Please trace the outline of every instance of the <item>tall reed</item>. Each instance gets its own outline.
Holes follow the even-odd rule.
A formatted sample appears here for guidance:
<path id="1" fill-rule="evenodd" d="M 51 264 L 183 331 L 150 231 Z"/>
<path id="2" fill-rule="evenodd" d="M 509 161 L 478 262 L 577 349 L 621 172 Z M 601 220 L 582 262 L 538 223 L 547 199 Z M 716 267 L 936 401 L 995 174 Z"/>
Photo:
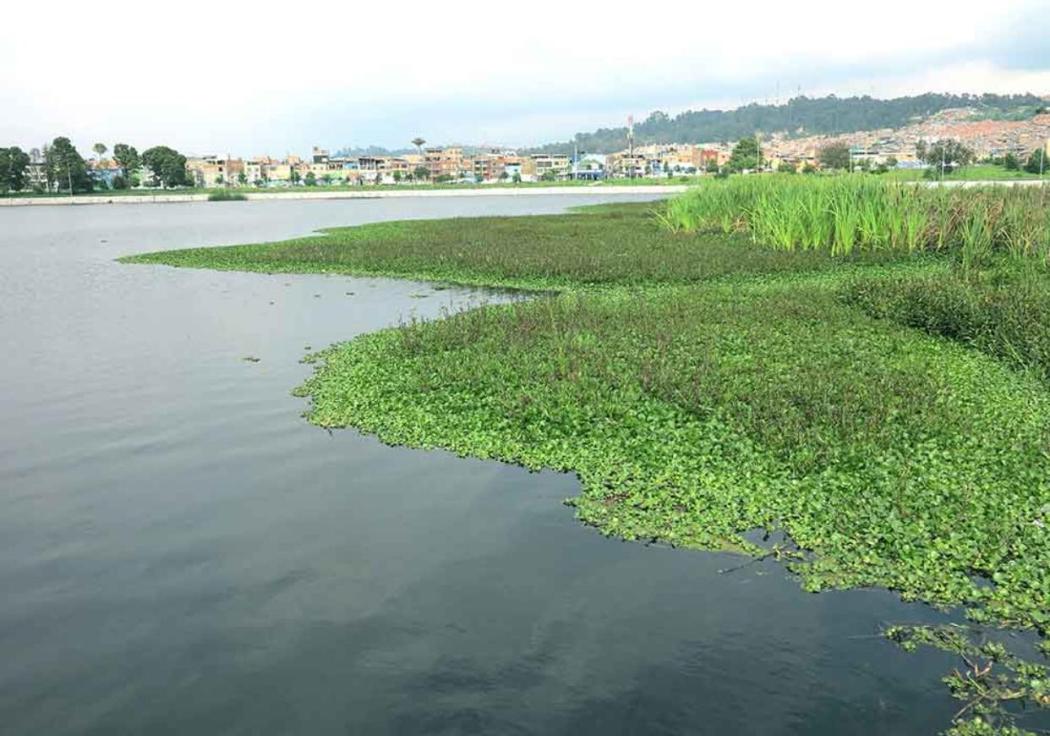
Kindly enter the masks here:
<path id="1" fill-rule="evenodd" d="M 847 255 L 855 251 L 898 251 L 949 250 L 961 252 L 965 259 L 980 259 L 997 250 L 1024 257 L 1047 258 L 1050 253 L 1050 188 L 993 186 L 978 188 L 932 188 L 862 175 L 831 177 L 750 176 L 708 182 L 668 202 L 660 219 L 671 231 L 748 231 L 755 241 L 782 250 L 827 250 L 836 255 Z"/>

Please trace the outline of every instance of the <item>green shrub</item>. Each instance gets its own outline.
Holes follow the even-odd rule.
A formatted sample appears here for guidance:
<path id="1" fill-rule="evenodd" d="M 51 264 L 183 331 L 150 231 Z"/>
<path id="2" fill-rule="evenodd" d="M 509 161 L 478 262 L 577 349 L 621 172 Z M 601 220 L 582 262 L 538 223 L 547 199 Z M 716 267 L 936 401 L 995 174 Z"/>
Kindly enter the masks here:
<path id="1" fill-rule="evenodd" d="M 916 277 L 898 276 L 889 278 L 857 280 L 845 287 L 841 295 L 847 303 L 860 307 L 873 316 L 964 343 L 1004 361 L 1017 368 L 1034 373 L 1044 381 L 1050 381 L 1050 285 L 1045 273 L 1001 268 L 994 271 L 966 271 L 955 269 L 944 275 Z"/>
<path id="2" fill-rule="evenodd" d="M 247 199 L 243 193 L 229 190 L 227 189 L 222 189 L 209 193 L 207 201 L 243 201 Z"/>

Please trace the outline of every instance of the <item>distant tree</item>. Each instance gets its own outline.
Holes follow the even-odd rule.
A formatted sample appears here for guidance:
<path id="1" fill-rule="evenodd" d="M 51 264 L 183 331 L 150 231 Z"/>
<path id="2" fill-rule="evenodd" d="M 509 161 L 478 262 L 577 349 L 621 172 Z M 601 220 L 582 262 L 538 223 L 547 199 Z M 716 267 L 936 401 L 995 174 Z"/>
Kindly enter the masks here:
<path id="1" fill-rule="evenodd" d="M 500 172 L 499 178 L 500 181 L 505 181 L 509 178 L 509 174 L 505 168 Z"/>
<path id="2" fill-rule="evenodd" d="M 1002 165 L 1005 170 L 1012 171 L 1016 171 L 1020 170 L 1021 166 L 1019 159 L 1013 152 L 1008 152 L 1002 160 Z"/>
<path id="3" fill-rule="evenodd" d="M 422 181 L 428 180 L 429 176 L 429 168 L 422 166 L 417 166 L 414 170 L 413 174 L 415 179 Z"/>
<path id="4" fill-rule="evenodd" d="M 850 168 L 851 156 L 850 146 L 845 143 L 838 142 L 825 145 L 818 153 L 818 160 L 823 168 L 835 170 L 847 170 Z"/>
<path id="5" fill-rule="evenodd" d="M 547 170 L 540 176 L 540 180 L 546 182 L 551 182 L 556 181 L 557 177 L 553 171 Z"/>
<path id="6" fill-rule="evenodd" d="M 1026 172 L 1034 174 L 1043 174 L 1050 173 L 1050 162 L 1047 161 L 1047 155 L 1045 150 L 1041 148 L 1035 150 L 1028 158 L 1024 168 Z"/>
<path id="7" fill-rule="evenodd" d="M 222 175 L 218 175 L 215 180 L 214 184 L 216 185 L 214 186 L 224 186 L 225 184 L 225 180 L 223 176 Z"/>
<path id="8" fill-rule="evenodd" d="M 186 167 L 186 157 L 170 147 L 164 146 L 156 146 L 143 152 L 141 156 L 142 164 L 149 168 L 153 175 L 153 186 L 161 185 L 165 188 L 190 185 Z"/>
<path id="9" fill-rule="evenodd" d="M 8 148 L 0 148 L 0 195 L 9 191 L 20 191 L 24 188 L 26 181 L 26 174 L 30 161 L 30 156 L 17 146 Z"/>
<path id="10" fill-rule="evenodd" d="M 95 143 L 92 148 L 96 155 L 98 160 L 101 161 L 102 157 L 108 149 L 104 143 Z"/>
<path id="11" fill-rule="evenodd" d="M 239 186 L 243 186 L 247 184 L 247 177 L 246 172 L 242 171 L 238 173 L 237 179 Z"/>
<path id="12" fill-rule="evenodd" d="M 401 170 L 395 170 L 393 173 L 393 179 L 395 183 L 399 183 L 402 181 L 403 175 Z"/>
<path id="13" fill-rule="evenodd" d="M 973 151 L 955 139 L 943 139 L 935 143 L 923 146 L 921 158 L 936 174 L 949 173 L 957 167 L 970 164 L 974 158 Z M 919 150 L 917 146 L 917 155 Z"/>
<path id="14" fill-rule="evenodd" d="M 777 172 L 782 173 L 786 173 L 793 174 L 798 172 L 796 166 L 793 162 L 785 161 L 781 161 L 777 168 Z"/>
<path id="15" fill-rule="evenodd" d="M 11 173 L 11 149 L 7 148 L 0 148 L 0 197 L 12 189 L 10 185 Z"/>
<path id="16" fill-rule="evenodd" d="M 719 170 L 719 165 L 716 159 L 709 159 L 706 164 L 705 169 L 706 172 L 712 174 L 717 174 Z"/>
<path id="17" fill-rule="evenodd" d="M 520 172 L 516 171 L 513 175 L 512 179 L 512 183 L 517 184 L 522 183 L 522 177 Z"/>
<path id="18" fill-rule="evenodd" d="M 292 184 L 294 185 L 298 184 L 301 179 L 301 175 L 297 168 L 293 166 L 290 172 L 290 179 Z"/>
<path id="19" fill-rule="evenodd" d="M 305 176 L 304 182 L 306 186 L 311 187 L 316 186 L 316 177 L 313 171 L 308 171 Z"/>
<path id="20" fill-rule="evenodd" d="M 887 169 L 895 169 L 899 163 L 898 159 L 894 156 L 890 155 L 885 159 L 885 165 Z"/>
<path id="21" fill-rule="evenodd" d="M 440 174 L 433 180 L 437 183 L 447 183 L 452 181 L 453 177 L 449 174 Z"/>
<path id="22" fill-rule="evenodd" d="M 733 149 L 728 164 L 729 169 L 736 172 L 758 169 L 762 164 L 761 152 L 757 138 L 753 136 L 740 138 Z"/>
<path id="23" fill-rule="evenodd" d="M 801 173 L 806 174 L 816 174 L 818 171 L 817 167 L 811 162 L 806 162 L 802 168 Z"/>
<path id="24" fill-rule="evenodd" d="M 137 151 L 134 147 L 124 143 L 116 143 L 113 149 L 113 159 L 122 170 L 123 174 L 126 179 L 142 165 Z"/>
<path id="25" fill-rule="evenodd" d="M 112 188 L 115 190 L 122 190 L 128 188 L 128 181 L 122 174 L 118 174 L 113 177 L 112 182 Z"/>
<path id="26" fill-rule="evenodd" d="M 417 137 L 412 139 L 411 143 L 416 147 L 421 157 L 423 154 L 422 147 L 426 144 L 426 140 L 421 137 Z"/>
<path id="27" fill-rule="evenodd" d="M 331 174 L 325 173 L 321 178 L 322 183 L 327 186 L 331 185 L 333 178 Z"/>
<path id="28" fill-rule="evenodd" d="M 259 188 L 263 187 L 265 183 L 264 179 L 260 178 L 258 178 L 253 181 L 253 185 L 257 188 Z"/>
<path id="29" fill-rule="evenodd" d="M 93 183 L 87 173 L 85 162 L 67 137 L 57 137 L 51 144 L 45 148 L 45 170 L 49 186 L 54 185 L 60 190 L 64 188 L 71 193 L 79 191 L 90 191 Z"/>

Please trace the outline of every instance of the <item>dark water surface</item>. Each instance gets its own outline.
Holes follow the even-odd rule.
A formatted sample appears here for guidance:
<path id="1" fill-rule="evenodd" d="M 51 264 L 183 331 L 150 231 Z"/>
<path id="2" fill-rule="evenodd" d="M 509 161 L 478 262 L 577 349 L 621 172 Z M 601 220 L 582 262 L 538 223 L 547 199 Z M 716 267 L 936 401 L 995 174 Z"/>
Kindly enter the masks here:
<path id="1" fill-rule="evenodd" d="M 938 679 L 955 663 L 941 653 L 904 654 L 875 635 L 883 622 L 939 620 L 937 614 L 878 590 L 807 595 L 777 564 L 763 563 L 721 575 L 740 558 L 620 543 L 579 525 L 561 501 L 577 492 L 575 478 L 382 445 L 348 430 L 328 434 L 300 418 L 306 404 L 288 394 L 311 370 L 298 362 L 305 350 L 483 298 L 480 293 L 379 279 L 223 273 L 116 264 L 114 257 L 149 250 L 285 238 L 319 227 L 395 218 L 556 211 L 582 197 L 539 196 L 514 198 L 267 202 L 0 209 L 0 732 L 7 734 L 460 734 L 930 734 L 944 728 L 957 706 Z"/>

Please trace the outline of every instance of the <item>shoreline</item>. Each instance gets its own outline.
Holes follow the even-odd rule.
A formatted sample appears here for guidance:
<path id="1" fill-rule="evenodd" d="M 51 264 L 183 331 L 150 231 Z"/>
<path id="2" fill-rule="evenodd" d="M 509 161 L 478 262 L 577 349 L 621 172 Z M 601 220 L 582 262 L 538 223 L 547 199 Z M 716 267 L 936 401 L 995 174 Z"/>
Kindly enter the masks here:
<path id="1" fill-rule="evenodd" d="M 372 199 L 434 197 L 519 196 L 526 195 L 585 194 L 609 195 L 614 194 L 677 194 L 685 192 L 696 184 L 643 184 L 631 185 L 546 186 L 526 187 L 418 189 L 394 190 L 389 189 L 356 191 L 350 190 L 327 191 L 323 190 L 237 191 L 248 201 L 278 200 L 282 199 L 299 200 Z M 182 194 L 178 193 L 160 193 L 156 194 L 93 195 L 0 198 L 0 207 L 39 206 L 64 206 L 118 204 L 165 204 L 209 201 L 209 193 Z M 1050 179 L 1011 179 L 1007 180 L 967 180 L 915 182 L 927 186 L 961 187 L 966 188 L 990 186 L 1050 186 Z"/>
<path id="2" fill-rule="evenodd" d="M 298 200 L 369 199 L 468 196 L 506 196 L 570 194 L 678 194 L 687 190 L 690 185 L 676 184 L 662 185 L 640 185 L 556 186 L 550 187 L 442 189 L 355 191 L 323 191 L 241 192 L 247 201 L 276 200 L 283 199 Z M 207 202 L 209 195 L 200 193 L 190 194 L 171 193 L 150 195 L 87 195 L 40 197 L 0 198 L 0 207 L 35 206 L 64 206 L 122 204 L 160 204 L 194 202 Z"/>

